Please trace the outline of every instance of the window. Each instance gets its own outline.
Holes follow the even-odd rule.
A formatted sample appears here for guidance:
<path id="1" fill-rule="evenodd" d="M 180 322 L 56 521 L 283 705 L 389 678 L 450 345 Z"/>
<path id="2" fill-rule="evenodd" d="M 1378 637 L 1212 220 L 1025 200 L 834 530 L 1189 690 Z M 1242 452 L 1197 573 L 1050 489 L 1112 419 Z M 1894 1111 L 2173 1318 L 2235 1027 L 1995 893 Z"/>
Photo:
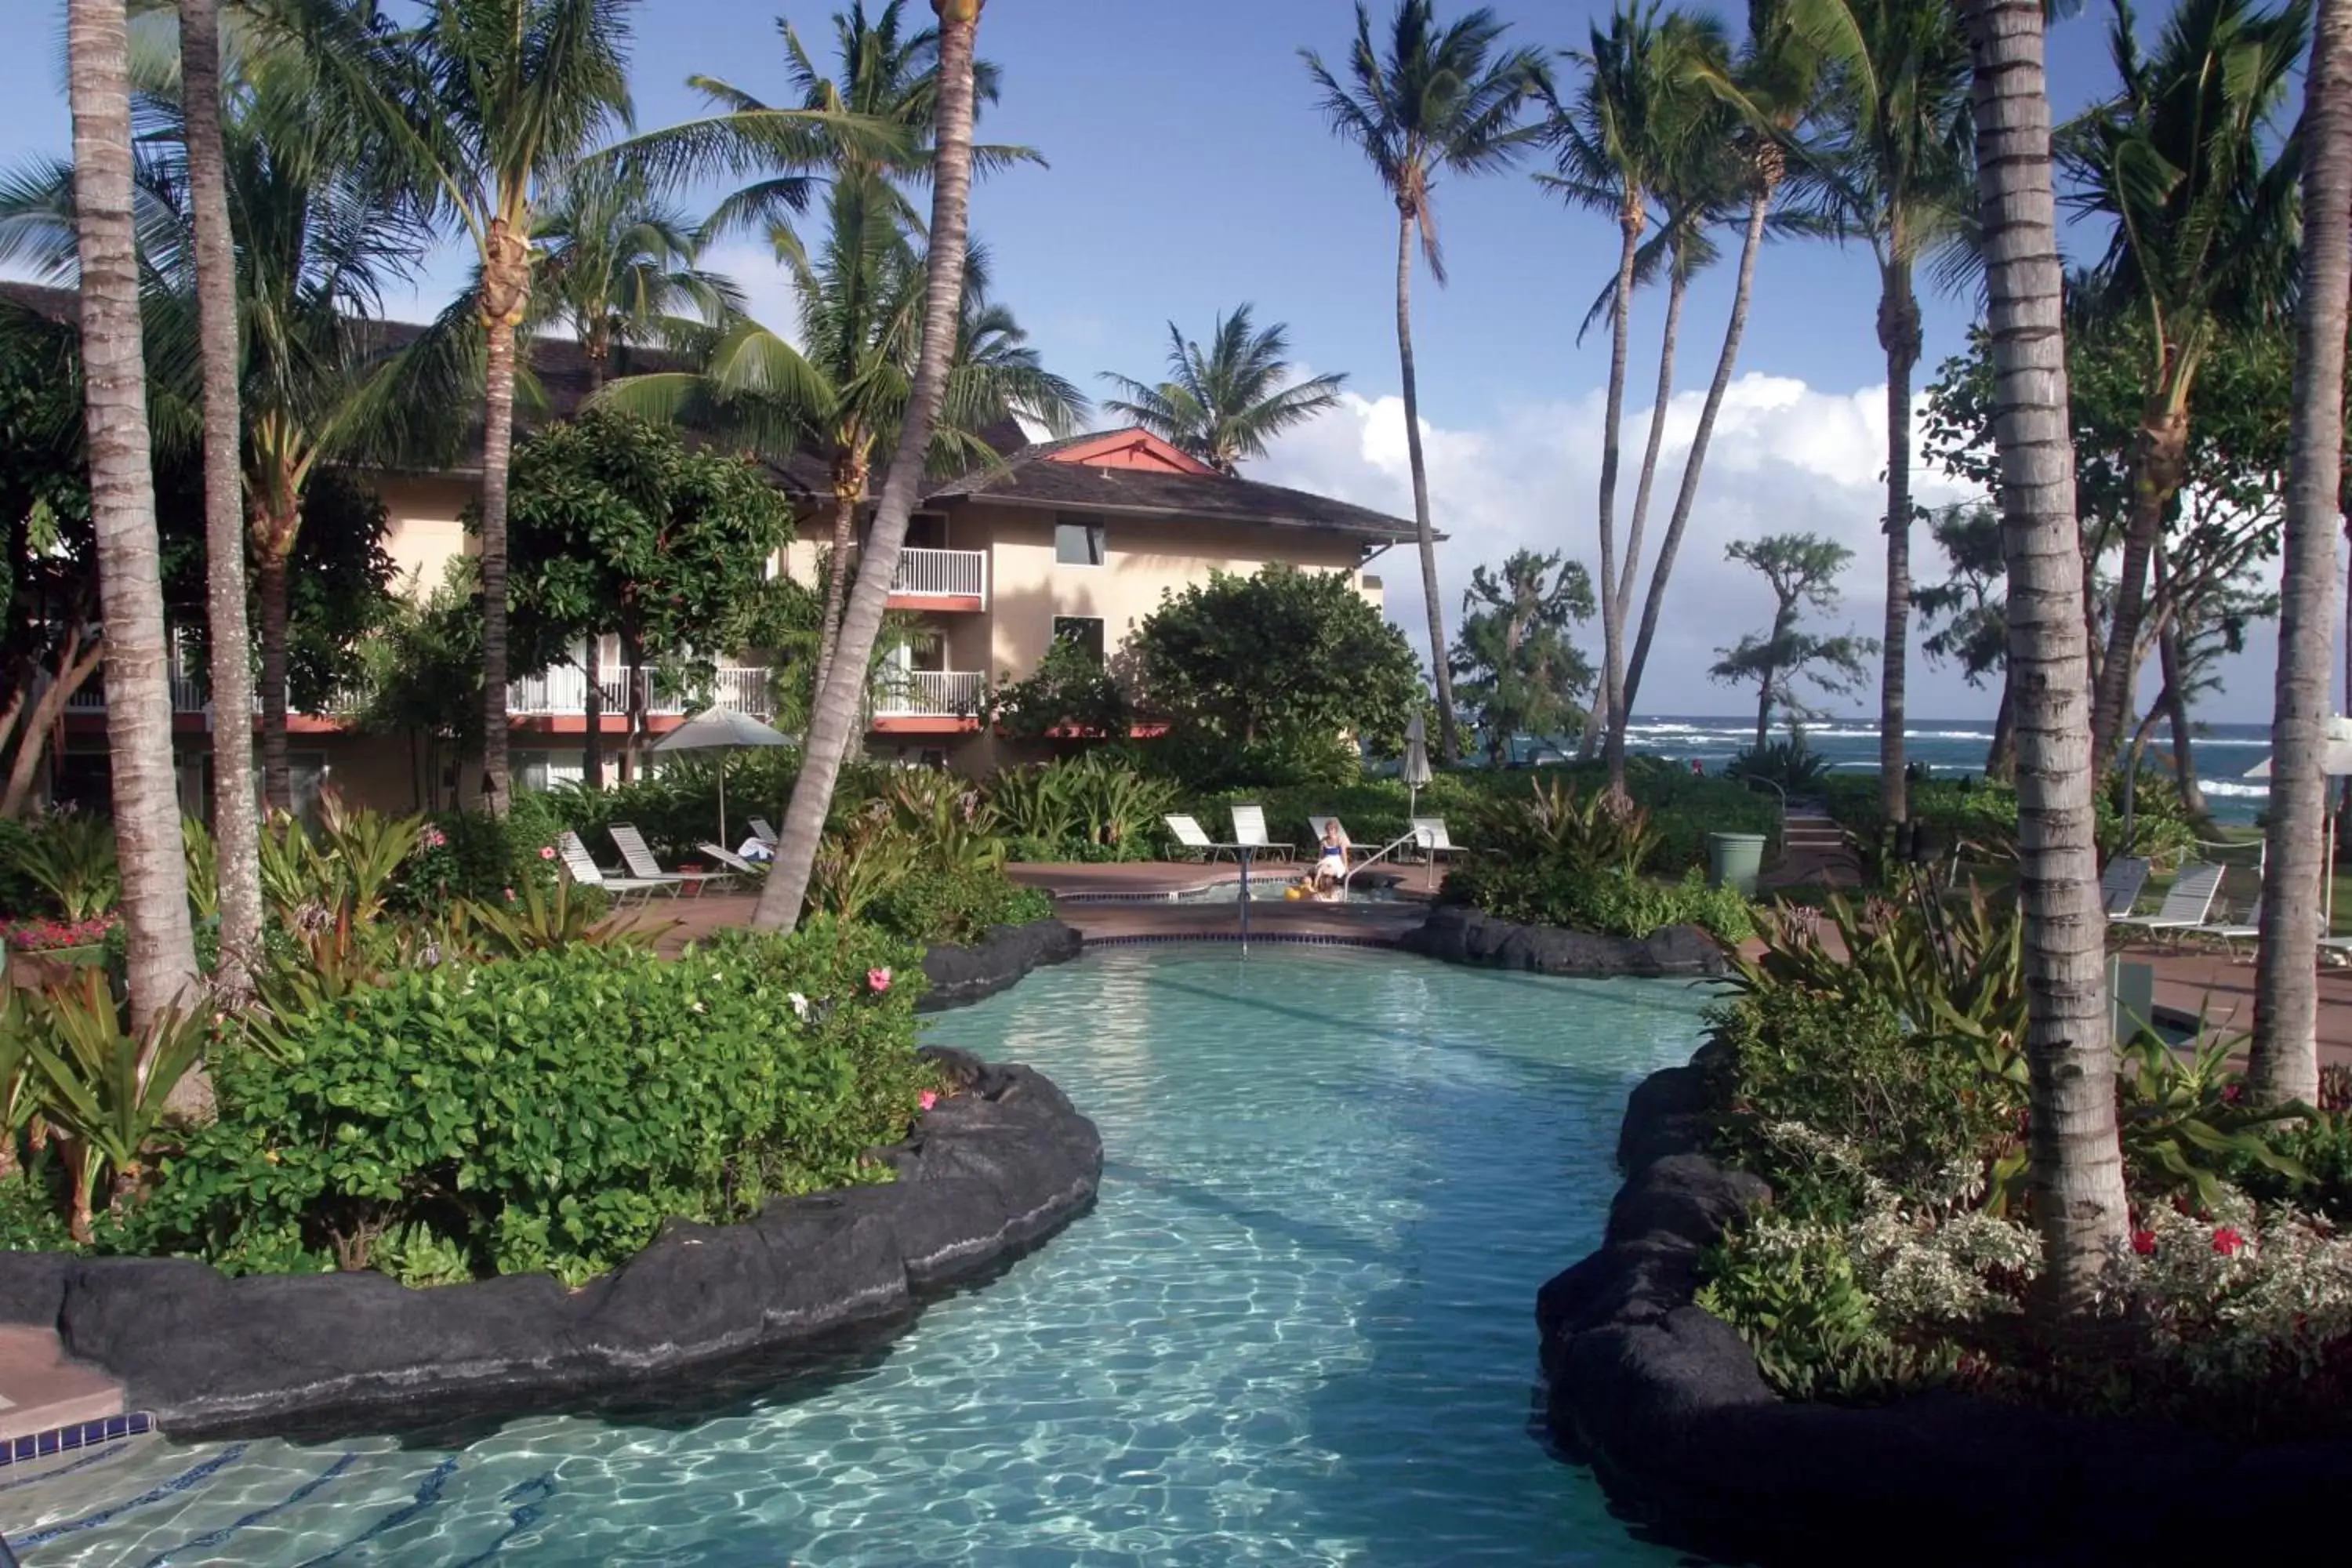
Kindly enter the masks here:
<path id="1" fill-rule="evenodd" d="M 1057 563 L 1098 566 L 1105 563 L 1105 529 L 1100 518 L 1080 514 L 1061 514 L 1055 523 L 1055 544 Z"/>
<path id="2" fill-rule="evenodd" d="M 1056 643 L 1067 643 L 1083 649 L 1097 666 L 1103 665 L 1105 658 L 1105 623 L 1101 617 L 1055 616 L 1054 622 L 1054 637 Z"/>

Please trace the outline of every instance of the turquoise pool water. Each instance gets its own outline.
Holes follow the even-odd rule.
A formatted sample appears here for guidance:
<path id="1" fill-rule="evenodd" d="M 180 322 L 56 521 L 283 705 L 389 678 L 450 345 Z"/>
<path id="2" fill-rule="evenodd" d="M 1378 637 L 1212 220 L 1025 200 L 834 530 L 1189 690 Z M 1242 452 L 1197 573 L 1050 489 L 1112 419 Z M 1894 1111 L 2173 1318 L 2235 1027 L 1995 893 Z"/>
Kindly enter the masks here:
<path id="1" fill-rule="evenodd" d="M 404 1447 L 390 1441 L 153 1446 L 87 1458 L 73 1476 L 27 1486 L 0 1475 L 0 1523 L 30 1568 L 51 1564 L 725 1564 L 866 1568 L 951 1562 L 976 1564 L 1655 1564 L 1677 1561 L 1612 1521 L 1591 1478 L 1549 1455 L 1537 1435 L 1532 1293 L 1595 1239 L 1613 1183 L 1609 1156 L 1626 1091 L 1642 1073 L 1688 1055 L 1701 998 L 1675 983 L 1550 981 L 1348 950 L 1195 947 L 1102 951 L 936 1023 L 936 1038 L 1047 1070 L 1101 1125 L 1109 1158 L 1097 1210 L 987 1287 L 939 1302 L 874 1365 L 819 1391 L 680 1425 L 528 1418 L 463 1448 Z"/>

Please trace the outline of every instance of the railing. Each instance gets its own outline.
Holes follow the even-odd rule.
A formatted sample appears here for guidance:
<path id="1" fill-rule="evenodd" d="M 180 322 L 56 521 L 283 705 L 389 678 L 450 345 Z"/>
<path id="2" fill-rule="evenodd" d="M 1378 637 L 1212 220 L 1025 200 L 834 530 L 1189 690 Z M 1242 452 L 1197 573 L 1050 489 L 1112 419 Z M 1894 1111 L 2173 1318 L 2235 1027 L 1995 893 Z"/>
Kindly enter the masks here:
<path id="1" fill-rule="evenodd" d="M 976 717 L 985 691 L 986 676 L 982 671 L 885 670 L 875 679 L 871 698 L 871 714 L 877 718 L 919 717 Z"/>
<path id="2" fill-rule="evenodd" d="M 656 692 L 651 686 L 652 671 L 635 673 L 645 692 L 648 715 L 677 716 L 708 706 L 741 711 L 763 717 L 772 713 L 772 673 L 767 667 L 720 667 L 702 700 Z M 556 666 L 540 674 L 516 679 L 509 687 L 508 710 L 510 715 L 541 717 L 584 715 L 587 686 L 584 671 L 575 666 Z M 598 671 L 604 711 L 612 714 L 626 712 L 630 670 L 616 668 Z"/>
<path id="3" fill-rule="evenodd" d="M 194 673 L 175 668 L 170 672 L 169 682 L 173 708 L 174 712 L 201 712 L 206 705 L 203 685 Z M 69 713 L 103 713 L 107 709 L 102 673 L 94 672 L 75 693 L 67 699 L 66 710 Z"/>
<path id="4" fill-rule="evenodd" d="M 916 548 L 902 549 L 890 591 L 897 595 L 921 598 L 977 598 L 985 603 L 988 584 L 988 557 L 986 552 Z"/>

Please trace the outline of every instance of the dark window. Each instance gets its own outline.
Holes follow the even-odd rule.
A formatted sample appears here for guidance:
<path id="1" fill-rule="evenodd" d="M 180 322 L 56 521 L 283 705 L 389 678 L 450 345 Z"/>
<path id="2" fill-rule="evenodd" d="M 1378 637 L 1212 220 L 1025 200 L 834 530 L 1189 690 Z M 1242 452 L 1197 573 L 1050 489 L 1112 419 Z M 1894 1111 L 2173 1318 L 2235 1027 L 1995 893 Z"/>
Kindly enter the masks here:
<path id="1" fill-rule="evenodd" d="M 1098 566 L 1105 563 L 1105 530 L 1100 518 L 1066 514 L 1057 519 L 1055 529 L 1057 563 Z"/>
<path id="2" fill-rule="evenodd" d="M 1096 665 L 1102 665 L 1105 656 L 1105 623 L 1101 617 L 1055 616 L 1054 622 L 1054 636 L 1056 642 L 1072 644 L 1085 650 Z"/>

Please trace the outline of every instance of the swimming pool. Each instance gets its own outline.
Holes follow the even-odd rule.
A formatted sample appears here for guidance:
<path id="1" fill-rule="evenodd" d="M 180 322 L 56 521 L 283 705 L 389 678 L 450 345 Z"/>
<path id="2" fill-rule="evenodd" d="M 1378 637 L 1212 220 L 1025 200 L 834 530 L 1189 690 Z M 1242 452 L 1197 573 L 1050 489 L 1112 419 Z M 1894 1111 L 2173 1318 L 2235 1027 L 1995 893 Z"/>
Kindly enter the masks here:
<path id="1" fill-rule="evenodd" d="M 32 1568 L 48 1564 L 801 1564 L 857 1568 L 914 1564 L 1660 1563 L 1678 1561 L 1610 1519 L 1596 1484 L 1539 1443 L 1531 1304 L 1537 1285 L 1595 1242 L 1614 1181 L 1609 1160 L 1625 1093 L 1641 1074 L 1689 1054 L 1702 997 L 1677 982 L 1565 982 L 1344 949 L 1286 949 L 1244 958 L 1226 946 L 1118 950 L 1036 973 L 1008 994 L 935 1021 L 936 1038 L 1046 1070 L 1100 1123 L 1108 1157 L 1098 1208 L 987 1287 L 940 1301 L 876 1363 L 802 1397 L 659 1426 L 532 1417 L 462 1448 L 403 1447 L 390 1441 L 170 1446 L 95 1455 L 62 1482 L 0 1483 L 0 1523 Z"/>

